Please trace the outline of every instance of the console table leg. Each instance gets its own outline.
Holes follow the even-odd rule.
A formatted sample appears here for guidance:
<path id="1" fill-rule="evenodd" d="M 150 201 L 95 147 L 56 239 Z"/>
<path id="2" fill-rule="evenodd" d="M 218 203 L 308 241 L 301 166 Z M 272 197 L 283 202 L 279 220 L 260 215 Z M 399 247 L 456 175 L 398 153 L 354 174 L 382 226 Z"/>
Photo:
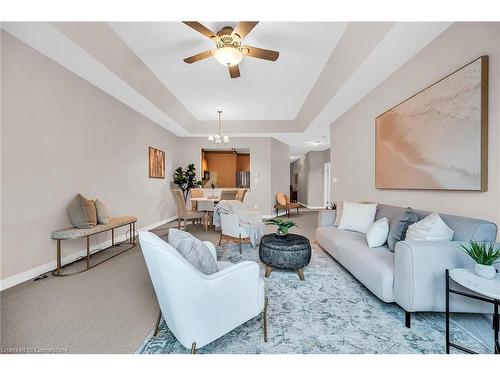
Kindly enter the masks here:
<path id="1" fill-rule="evenodd" d="M 89 236 L 86 237 L 87 245 L 87 250 L 86 263 L 87 271 L 90 267 L 90 245 Z"/>
<path id="2" fill-rule="evenodd" d="M 61 271 L 61 260 L 62 256 L 61 251 L 61 241 L 59 238 L 57 241 L 57 275 L 60 275 Z"/>

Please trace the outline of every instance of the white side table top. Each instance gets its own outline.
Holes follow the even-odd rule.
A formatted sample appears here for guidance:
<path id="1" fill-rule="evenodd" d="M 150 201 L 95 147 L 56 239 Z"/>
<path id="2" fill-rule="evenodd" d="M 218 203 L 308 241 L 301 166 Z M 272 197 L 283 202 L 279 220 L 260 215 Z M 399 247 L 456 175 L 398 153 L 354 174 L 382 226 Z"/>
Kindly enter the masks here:
<path id="1" fill-rule="evenodd" d="M 496 299 L 500 299 L 500 277 L 498 273 L 495 278 L 490 280 L 477 276 L 472 269 L 459 268 L 450 270 L 449 274 L 450 278 L 459 284 L 468 289 L 490 298 Z"/>

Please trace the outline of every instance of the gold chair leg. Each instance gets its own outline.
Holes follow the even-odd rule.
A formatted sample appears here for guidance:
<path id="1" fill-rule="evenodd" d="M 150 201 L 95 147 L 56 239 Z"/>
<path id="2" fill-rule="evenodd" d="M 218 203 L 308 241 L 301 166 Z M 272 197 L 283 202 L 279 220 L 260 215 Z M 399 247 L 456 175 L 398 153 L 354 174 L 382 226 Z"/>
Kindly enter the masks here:
<path id="1" fill-rule="evenodd" d="M 153 336 L 157 336 L 157 335 L 159 331 L 160 324 L 162 313 L 161 314 L 161 309 L 159 309 L 159 311 L 156 323 L 154 332 Z"/>
<path id="2" fill-rule="evenodd" d="M 177 227 L 180 231 L 181 227 L 181 220 L 179 217 L 177 220 L 178 224 Z"/>
<path id="3" fill-rule="evenodd" d="M 301 268 L 297 270 L 299 277 L 301 281 L 304 281 L 304 277 L 303 268 Z"/>
<path id="4" fill-rule="evenodd" d="M 221 245 L 222 237 L 222 230 L 221 232 L 218 244 L 219 247 Z"/>
<path id="5" fill-rule="evenodd" d="M 268 299 L 266 296 L 265 300 L 264 309 L 262 313 L 263 315 L 263 324 L 264 338 L 264 342 L 266 342 L 267 344 L 268 338 L 268 331 L 267 327 L 268 323 L 268 319 L 267 315 L 268 311 Z"/>
<path id="6" fill-rule="evenodd" d="M 191 354 L 196 354 L 196 349 L 197 351 L 196 347 L 196 343 L 194 341 L 192 344 L 191 350 Z"/>
<path id="7" fill-rule="evenodd" d="M 266 266 L 265 276 L 266 278 L 269 277 L 272 271 L 272 267 L 268 266 Z"/>

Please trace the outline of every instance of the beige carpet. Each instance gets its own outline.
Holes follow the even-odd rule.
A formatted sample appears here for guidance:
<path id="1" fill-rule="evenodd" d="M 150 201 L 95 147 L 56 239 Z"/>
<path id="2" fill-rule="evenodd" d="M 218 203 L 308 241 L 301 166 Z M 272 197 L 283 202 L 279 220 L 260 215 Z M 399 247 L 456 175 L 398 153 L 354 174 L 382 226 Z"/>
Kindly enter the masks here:
<path id="1" fill-rule="evenodd" d="M 158 310 L 156 299 L 140 249 L 136 248 L 84 273 L 69 277 L 57 278 L 50 276 L 46 279 L 38 281 L 29 281 L 1 292 L 1 304 L 0 347 L 3 352 L 28 352 L 101 353 L 134 353 L 154 326 Z M 317 211 L 301 210 L 300 216 L 292 216 L 300 227 L 292 230 L 313 240 L 317 219 Z M 217 243 L 220 233 L 213 231 L 205 232 L 199 227 L 193 227 L 189 225 L 188 230 L 199 238 Z M 171 223 L 153 230 L 158 235 L 166 234 L 166 229 L 177 224 Z M 267 232 L 273 231 L 272 227 L 267 227 Z"/>

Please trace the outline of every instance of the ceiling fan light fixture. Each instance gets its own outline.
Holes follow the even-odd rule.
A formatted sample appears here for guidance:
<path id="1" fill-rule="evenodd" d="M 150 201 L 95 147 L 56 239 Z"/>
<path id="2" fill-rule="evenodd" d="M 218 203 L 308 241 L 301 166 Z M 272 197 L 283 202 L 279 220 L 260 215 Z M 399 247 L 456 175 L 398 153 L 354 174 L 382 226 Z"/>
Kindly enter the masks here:
<path id="1" fill-rule="evenodd" d="M 214 52 L 214 56 L 217 61 L 221 64 L 225 66 L 231 66 L 238 65 L 241 61 L 243 59 L 243 55 L 240 48 L 228 47 L 221 47 Z"/>

